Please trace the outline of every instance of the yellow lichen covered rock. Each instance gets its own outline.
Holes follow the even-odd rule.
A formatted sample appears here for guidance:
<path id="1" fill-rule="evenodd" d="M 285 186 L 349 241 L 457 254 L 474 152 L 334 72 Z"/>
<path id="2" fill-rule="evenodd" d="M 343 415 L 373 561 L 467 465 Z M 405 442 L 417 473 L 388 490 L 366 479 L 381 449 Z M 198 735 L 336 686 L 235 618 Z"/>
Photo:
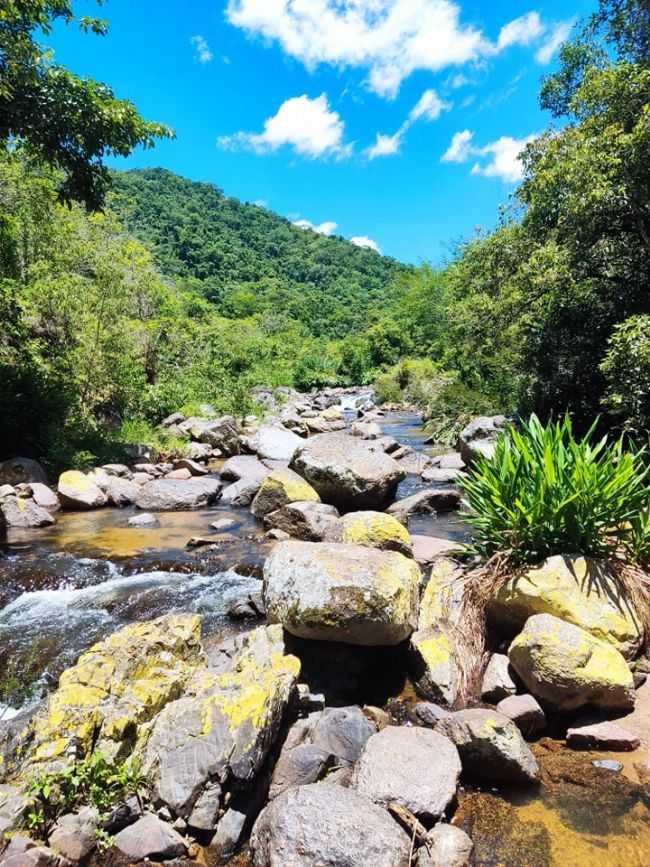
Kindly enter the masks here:
<path id="1" fill-rule="evenodd" d="M 349 513 L 343 516 L 339 525 L 338 541 L 343 543 L 354 544 L 385 550 L 394 550 L 411 557 L 412 552 L 410 535 L 407 529 L 397 519 L 383 512 L 367 511 Z"/>
<path id="2" fill-rule="evenodd" d="M 581 557 L 571 558 L 558 555 L 548 559 L 542 565 L 508 581 L 501 589 L 490 607 L 489 616 L 494 623 L 512 629 L 521 629 L 527 618 L 535 614 L 550 614 L 584 629 L 596 637 L 611 644 L 627 658 L 633 658 L 641 644 L 643 634 L 639 619 L 632 603 L 623 588 L 604 562 Z"/>
<path id="3" fill-rule="evenodd" d="M 106 505 L 108 501 L 107 496 L 94 481 L 82 472 L 72 470 L 61 473 L 58 482 L 58 494 L 63 506 L 69 509 L 81 510 L 97 508 Z"/>
<path id="4" fill-rule="evenodd" d="M 446 558 L 439 558 L 432 566 L 430 577 L 421 600 L 419 612 L 418 629 L 425 630 L 434 627 L 443 620 L 453 623 L 457 622 L 462 595 L 461 572 L 458 566 L 453 560 Z"/>
<path id="5" fill-rule="evenodd" d="M 109 760 L 122 758 L 130 752 L 141 725 L 149 721 L 170 701 L 179 697 L 192 674 L 204 660 L 200 640 L 201 618 L 197 615 L 167 615 L 156 620 L 128 626 L 96 644 L 80 657 L 77 664 L 61 675 L 58 689 L 51 696 L 44 711 L 36 716 L 27 737 L 28 748 L 25 758 L 26 765 L 64 761 L 74 757 L 87 755 L 92 749 L 100 750 Z"/>
<path id="6" fill-rule="evenodd" d="M 415 627 L 421 572 L 414 561 L 396 552 L 378 550 L 357 545 L 287 541 L 277 544 L 265 563 L 264 574 L 264 594 L 269 622 L 282 624 L 285 629 L 298 637 L 363 645 L 395 645 L 409 637 Z"/>
<path id="7" fill-rule="evenodd" d="M 251 510 L 256 517 L 263 518 L 268 514 L 277 510 L 292 502 L 320 502 L 320 497 L 311 485 L 295 472 L 289 469 L 280 469 L 269 474 L 264 480 L 251 506 Z"/>
<path id="8" fill-rule="evenodd" d="M 586 705 L 607 709 L 630 709 L 634 706 L 635 696 L 632 674 L 624 658 L 612 644 L 602 641 L 579 627 L 547 614 L 539 614 L 529 618 L 520 634 L 509 647 L 509 656 L 512 666 L 534 696 L 559 710 L 571 711 Z"/>
<path id="9" fill-rule="evenodd" d="M 461 673 L 455 643 L 450 630 L 444 624 L 417 632 L 411 636 L 410 653 L 410 666 L 412 679 L 418 693 L 426 699 L 448 706 L 453 706 L 457 699 L 461 681 Z"/>
<path id="10" fill-rule="evenodd" d="M 209 667 L 196 672 L 182 698 L 167 705 L 157 718 L 143 753 L 143 769 L 152 783 L 156 798 L 170 806 L 175 813 L 186 818 L 191 826 L 208 831 L 216 827 L 222 798 L 227 784 L 237 788 L 252 780 L 262 765 L 277 734 L 288 702 L 300 671 L 300 662 L 296 657 L 285 654 L 281 626 L 259 628 L 234 640 L 228 653 L 221 650 L 219 658 L 211 660 Z"/>

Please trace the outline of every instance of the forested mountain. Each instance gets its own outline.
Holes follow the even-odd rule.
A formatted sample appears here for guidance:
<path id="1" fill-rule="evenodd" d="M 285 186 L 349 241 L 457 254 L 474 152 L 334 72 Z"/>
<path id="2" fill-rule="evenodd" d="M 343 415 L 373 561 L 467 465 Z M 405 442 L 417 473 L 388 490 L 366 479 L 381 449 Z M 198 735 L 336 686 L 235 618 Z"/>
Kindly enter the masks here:
<path id="1" fill-rule="evenodd" d="M 246 203 L 226 196 L 212 184 L 193 182 L 161 168 L 113 173 L 113 192 L 108 201 L 125 227 L 151 249 L 158 267 L 166 274 L 178 276 L 200 290 L 222 314 L 235 319 L 267 311 L 280 312 L 307 325 L 312 335 L 338 338 L 367 323 L 369 311 L 384 305 L 396 278 L 413 270 L 370 249 L 358 247 L 340 237 L 328 237 L 300 228 L 260 206 Z"/>

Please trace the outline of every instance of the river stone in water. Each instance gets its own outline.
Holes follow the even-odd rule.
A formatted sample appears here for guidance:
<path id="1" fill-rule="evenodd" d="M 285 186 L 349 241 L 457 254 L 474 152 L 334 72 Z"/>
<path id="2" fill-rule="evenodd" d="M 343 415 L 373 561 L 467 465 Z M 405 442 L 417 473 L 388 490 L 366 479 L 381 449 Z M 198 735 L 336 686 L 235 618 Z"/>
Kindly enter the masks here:
<path id="1" fill-rule="evenodd" d="M 408 867 L 410 846 L 409 837 L 386 811 L 355 791 L 326 783 L 319 783 L 287 790 L 263 810 L 255 824 L 251 839 L 254 867 L 355 867 Z"/>
<path id="2" fill-rule="evenodd" d="M 71 470 L 60 474 L 58 482 L 58 495 L 64 507 L 70 509 L 82 510 L 98 508 L 107 504 L 107 496 L 91 479 L 82 472 Z"/>
<path id="3" fill-rule="evenodd" d="M 639 619 L 632 603 L 621 584 L 608 568 L 606 562 L 580 557 L 571 558 L 558 555 L 547 559 L 542 565 L 506 582 L 499 591 L 489 609 L 490 619 L 499 626 L 520 630 L 529 617 L 536 614 L 549 614 L 580 627 L 598 638 L 611 644 L 628 659 L 634 658 L 640 646 L 643 634 Z"/>
<path id="4" fill-rule="evenodd" d="M 374 450 L 357 438 L 341 433 L 315 435 L 300 447 L 294 456 L 291 466 L 313 486 L 324 501 L 346 511 L 378 508 L 382 508 L 393 499 L 399 482 L 405 477 L 405 473 L 393 459 L 379 450 Z"/>
<path id="5" fill-rule="evenodd" d="M 588 705 L 606 709 L 628 710 L 634 708 L 635 696 L 632 674 L 624 658 L 612 644 L 600 640 L 579 627 L 547 614 L 541 614 L 528 618 L 521 634 L 510 644 L 509 655 L 512 666 L 534 696 L 558 710 L 569 711 Z"/>
<path id="6" fill-rule="evenodd" d="M 429 514 L 452 511 L 460 507 L 461 495 L 456 488 L 433 488 L 419 491 L 412 495 L 397 501 L 389 507 L 388 513 L 404 524 L 408 524 L 410 516 L 414 514 Z"/>
<path id="7" fill-rule="evenodd" d="M 192 673 L 203 661 L 200 639 L 201 617 L 189 615 L 166 615 L 153 621 L 129 625 L 93 646 L 79 658 L 76 664 L 61 674 L 58 689 L 50 695 L 45 708 L 36 715 L 30 725 L 25 765 L 31 768 L 55 761 L 61 761 L 74 754 L 88 755 L 93 749 L 100 750 L 109 761 L 124 758 L 131 750 L 133 737 L 139 726 L 151 720 L 164 705 L 181 694 Z"/>
<path id="8" fill-rule="evenodd" d="M 415 562 L 395 552 L 386 552 L 354 545 L 288 541 L 277 544 L 264 566 L 264 593 L 269 623 L 280 623 L 292 634 L 302 638 L 365 645 L 395 645 L 408 638 L 414 628 L 417 617 L 418 591 L 420 572 Z"/>
<path id="9" fill-rule="evenodd" d="M 335 507 L 319 502 L 292 502 L 281 508 L 266 515 L 264 519 L 264 526 L 268 529 L 280 529 L 292 537 L 306 541 L 320 541 L 333 538 L 339 525 L 339 514 Z"/>
<path id="10" fill-rule="evenodd" d="M 477 459 L 481 457 L 491 458 L 494 454 L 497 439 L 500 433 L 506 428 L 507 420 L 504 416 L 494 416 L 492 417 L 476 417 L 462 430 L 458 438 L 456 446 L 463 460 L 465 465 L 469 466 Z"/>
<path id="11" fill-rule="evenodd" d="M 206 787 L 218 783 L 223 789 L 227 784 L 239 789 L 252 781 L 261 768 L 276 737 L 300 670 L 299 659 L 284 653 L 283 635 L 280 626 L 259 628 L 231 641 L 232 648 L 223 660 L 207 669 L 198 670 L 188 684 L 183 697 L 167 705 L 157 717 L 144 752 L 143 770 L 152 785 L 155 798 L 169 806 L 175 814 L 188 819 Z"/>
<path id="12" fill-rule="evenodd" d="M 14 496 L 6 496 L 0 502 L 0 526 L 4 524 L 11 528 L 36 528 L 46 526 L 55 523 L 55 519 L 50 511 L 38 505 L 33 499 Z"/>
<path id="13" fill-rule="evenodd" d="M 495 711 L 483 709 L 471 709 L 456 712 L 438 722 L 435 731 L 448 737 L 458 747 L 464 772 L 469 778 L 499 783 L 531 783 L 539 779 L 539 768 L 536 760 L 517 727 L 511 720 Z"/>
<path id="14" fill-rule="evenodd" d="M 404 525 L 390 515 L 382 512 L 364 511 L 348 513 L 341 519 L 337 541 L 344 543 L 361 545 L 386 550 L 396 551 L 410 557 L 412 552 L 410 535 Z"/>
<path id="15" fill-rule="evenodd" d="M 261 519 L 268 514 L 275 511 L 292 502 L 320 502 L 320 498 L 316 491 L 301 476 L 289 469 L 280 469 L 269 473 L 263 481 L 251 507 L 252 514 Z"/>
<path id="16" fill-rule="evenodd" d="M 461 768 L 461 764 L 457 749 L 449 739 L 427 728 L 390 726 L 370 738 L 356 767 L 354 781 L 357 791 L 383 807 L 395 802 L 408 809 L 419 818 L 428 823 L 438 820 L 445 812 L 455 798 Z"/>
<path id="17" fill-rule="evenodd" d="M 141 509 L 148 511 L 179 511 L 205 508 L 219 500 L 222 484 L 216 479 L 196 477 L 186 481 L 169 479 L 155 479 L 142 485 L 136 497 L 135 504 Z"/>

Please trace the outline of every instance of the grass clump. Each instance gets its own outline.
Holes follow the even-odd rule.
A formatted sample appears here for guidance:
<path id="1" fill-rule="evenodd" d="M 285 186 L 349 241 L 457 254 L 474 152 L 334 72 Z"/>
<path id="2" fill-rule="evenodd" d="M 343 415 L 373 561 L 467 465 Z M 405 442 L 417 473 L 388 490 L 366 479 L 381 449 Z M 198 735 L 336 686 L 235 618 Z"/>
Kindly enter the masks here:
<path id="1" fill-rule="evenodd" d="M 601 558 L 615 557 L 634 564 L 645 564 L 650 556 L 650 534 L 648 470 L 644 462 L 644 452 L 625 450 L 623 440 L 594 439 L 595 423 L 583 439 L 575 439 L 569 417 L 544 425 L 533 415 L 517 429 L 510 427 L 498 440 L 493 458 L 480 458 L 461 484 L 465 499 L 464 519 L 473 527 L 472 551 L 486 560 L 498 554 L 514 565 L 538 562 L 554 554 L 579 554 Z"/>

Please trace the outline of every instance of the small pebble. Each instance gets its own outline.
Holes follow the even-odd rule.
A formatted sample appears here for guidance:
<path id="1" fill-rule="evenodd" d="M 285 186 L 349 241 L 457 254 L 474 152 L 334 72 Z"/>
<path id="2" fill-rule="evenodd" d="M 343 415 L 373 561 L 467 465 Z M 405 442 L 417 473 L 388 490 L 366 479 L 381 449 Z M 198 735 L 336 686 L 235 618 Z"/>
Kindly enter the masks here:
<path id="1" fill-rule="evenodd" d="M 622 763 L 616 760 L 606 759 L 601 760 L 595 760 L 592 762 L 593 766 L 611 771 L 616 773 L 620 772 L 623 768 Z"/>

